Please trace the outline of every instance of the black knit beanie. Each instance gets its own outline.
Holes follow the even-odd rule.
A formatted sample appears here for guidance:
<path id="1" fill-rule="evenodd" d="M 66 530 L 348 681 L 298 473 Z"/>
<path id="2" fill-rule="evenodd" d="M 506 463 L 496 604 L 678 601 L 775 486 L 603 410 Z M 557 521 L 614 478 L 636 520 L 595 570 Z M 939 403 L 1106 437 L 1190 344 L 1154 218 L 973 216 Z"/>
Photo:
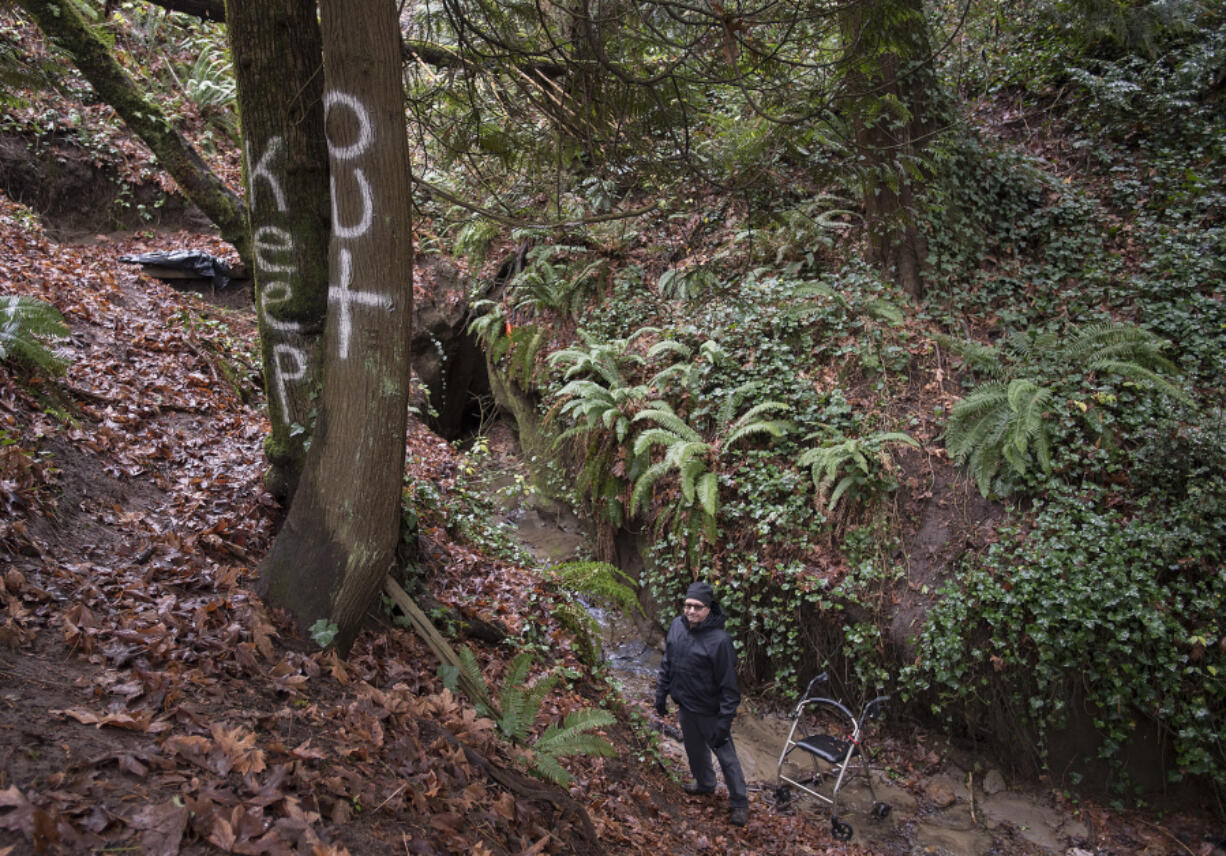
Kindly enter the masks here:
<path id="1" fill-rule="evenodd" d="M 690 599 L 702 602 L 705 606 L 710 607 L 714 600 L 714 592 L 711 586 L 704 582 L 693 582 L 689 587 L 686 593 L 686 600 Z"/>

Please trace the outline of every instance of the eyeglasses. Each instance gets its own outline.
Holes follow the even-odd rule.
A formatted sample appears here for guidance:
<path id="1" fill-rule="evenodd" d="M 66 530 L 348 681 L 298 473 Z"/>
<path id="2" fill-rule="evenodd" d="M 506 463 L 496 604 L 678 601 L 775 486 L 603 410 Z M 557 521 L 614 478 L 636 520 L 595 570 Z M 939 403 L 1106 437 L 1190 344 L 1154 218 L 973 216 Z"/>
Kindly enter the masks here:
<path id="1" fill-rule="evenodd" d="M 684 611 L 700 611 L 710 608 L 705 605 L 700 603 L 692 603 L 687 602 L 683 606 Z"/>

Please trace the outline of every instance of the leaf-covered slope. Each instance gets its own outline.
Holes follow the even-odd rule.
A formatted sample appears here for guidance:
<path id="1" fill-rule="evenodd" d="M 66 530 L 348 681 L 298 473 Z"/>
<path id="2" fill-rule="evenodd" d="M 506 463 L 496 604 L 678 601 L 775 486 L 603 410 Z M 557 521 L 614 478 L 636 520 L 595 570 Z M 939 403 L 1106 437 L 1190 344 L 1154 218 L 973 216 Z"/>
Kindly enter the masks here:
<path id="1" fill-rule="evenodd" d="M 489 721 L 442 688 L 432 655 L 409 631 L 377 621 L 344 663 L 297 638 L 247 590 L 280 512 L 261 488 L 263 421 L 251 367 L 251 320 L 247 312 L 223 310 L 141 276 L 117 257 L 153 247 L 143 240 L 83 247 L 53 244 L 31 227 L 28 212 L 0 198 L 0 295 L 30 293 L 60 308 L 72 331 L 58 352 L 70 362 L 62 383 L 0 363 L 0 468 L 7 512 L 0 523 L 0 553 L 3 557 L 0 663 L 7 687 L 0 725 L 12 738 L 0 768 L 0 845 L 73 853 L 114 846 L 171 854 L 204 844 L 231 852 L 388 853 L 411 841 L 415 852 L 772 852 L 827 841 L 824 827 L 765 813 L 734 841 L 708 807 L 687 803 L 624 723 L 607 730 L 621 757 L 566 760 L 577 781 L 569 793 L 530 777 Z M 455 537 L 463 526 L 441 503 L 422 505 L 419 563 L 429 590 L 441 603 L 519 634 L 531 625 L 548 640 L 554 664 L 584 674 L 566 633 L 551 620 L 540 576 Z M 459 462 L 449 446 L 417 425 L 410 435 L 411 479 L 444 495 L 457 489 Z M 586 679 L 549 694 L 538 728 L 607 697 Z M 480 656 L 491 687 L 500 685 L 512 653 L 483 646 Z M 179 235 L 175 238 L 221 253 L 213 238 Z"/>

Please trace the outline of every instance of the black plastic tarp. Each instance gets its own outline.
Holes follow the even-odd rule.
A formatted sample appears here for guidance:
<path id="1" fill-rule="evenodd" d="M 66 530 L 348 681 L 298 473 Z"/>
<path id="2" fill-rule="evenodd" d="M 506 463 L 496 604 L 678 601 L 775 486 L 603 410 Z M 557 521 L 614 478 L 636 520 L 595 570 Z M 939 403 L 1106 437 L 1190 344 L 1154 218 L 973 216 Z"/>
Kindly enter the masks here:
<path id="1" fill-rule="evenodd" d="M 224 289 L 231 281 L 232 272 L 225 262 L 205 252 L 196 250 L 176 250 L 167 252 L 153 252 L 134 255 L 126 255 L 119 257 L 122 262 L 142 265 L 147 273 L 155 277 L 165 279 L 175 279 L 187 277 L 210 279 L 215 289 Z"/>

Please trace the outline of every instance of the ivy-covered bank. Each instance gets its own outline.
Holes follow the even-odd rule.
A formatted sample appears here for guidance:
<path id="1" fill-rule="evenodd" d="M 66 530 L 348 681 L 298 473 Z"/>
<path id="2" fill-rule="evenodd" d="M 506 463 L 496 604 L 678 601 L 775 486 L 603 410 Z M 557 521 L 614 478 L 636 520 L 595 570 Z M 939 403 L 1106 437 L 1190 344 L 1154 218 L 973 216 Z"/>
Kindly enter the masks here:
<path id="1" fill-rule="evenodd" d="M 1075 785 L 1091 760 L 1104 760 L 1114 789 L 1163 788 L 1162 766 L 1170 783 L 1207 778 L 1219 789 L 1226 785 L 1226 601 L 1222 547 L 1226 530 L 1226 489 L 1214 467 L 1222 465 L 1226 445 L 1209 450 L 1201 471 L 1139 515 L 1110 507 L 1107 492 L 1095 487 L 1053 491 L 1025 520 L 999 529 L 1000 540 L 979 554 L 965 557 L 926 621 L 916 660 L 902 671 L 900 682 L 908 696 L 921 701 L 958 731 L 981 736 L 1019 725 L 1035 742 L 1019 741 L 1017 749 L 1039 765 L 1067 768 Z M 1078 745 L 1063 732 L 1091 737 Z"/>

